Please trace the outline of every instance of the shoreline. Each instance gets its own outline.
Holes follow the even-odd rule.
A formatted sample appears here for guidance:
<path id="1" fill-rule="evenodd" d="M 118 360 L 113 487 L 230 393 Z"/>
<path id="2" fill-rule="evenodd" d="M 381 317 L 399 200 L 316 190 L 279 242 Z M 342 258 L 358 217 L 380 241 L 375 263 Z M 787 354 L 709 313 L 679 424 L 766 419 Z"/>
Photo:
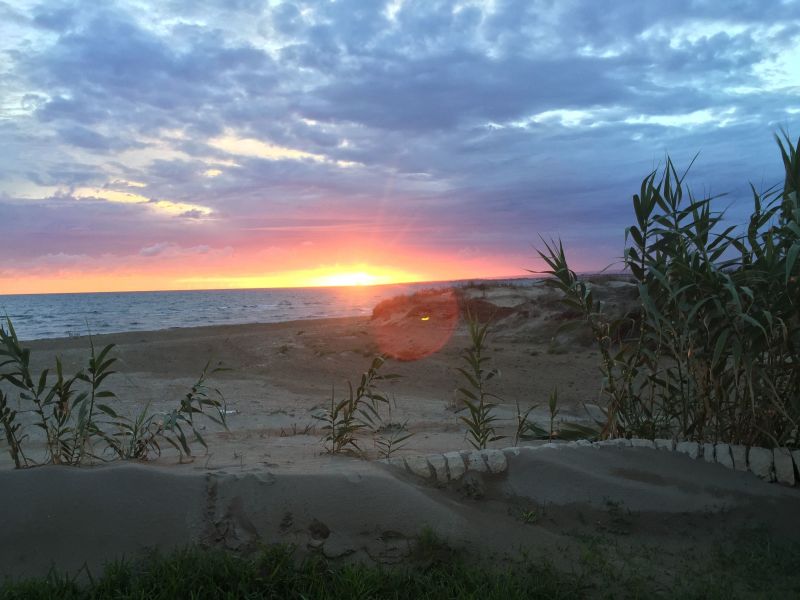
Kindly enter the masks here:
<path id="1" fill-rule="evenodd" d="M 349 320 L 369 319 L 368 315 L 353 315 L 351 316 L 327 317 L 313 317 L 276 321 L 261 321 L 204 325 L 176 326 L 160 329 L 114 331 L 103 333 L 29 339 L 20 339 L 24 344 L 41 345 L 46 346 L 51 343 L 56 344 L 69 341 L 79 342 L 84 341 L 88 342 L 89 338 L 96 340 L 111 338 L 118 340 L 140 335 L 147 336 L 159 336 L 163 334 L 175 334 L 179 338 L 181 333 L 186 333 L 188 337 L 193 337 L 192 333 L 207 334 L 242 333 L 236 329 L 284 327 L 290 328 L 294 324 L 311 323 L 315 325 L 325 325 L 326 323 Z M 230 332 L 212 330 L 232 329 Z"/>
<path id="2" fill-rule="evenodd" d="M 370 315 L 374 306 L 385 300 L 426 290 L 484 288 L 503 285 L 521 289 L 535 285 L 536 278 L 501 279 L 499 283 L 472 280 L 365 286 L 304 288 L 268 288 L 148 292 L 114 292 L 42 295 L 0 296 L 0 312 L 10 315 L 21 339 L 32 340 L 88 336 L 87 329 L 94 335 L 138 331 L 152 331 L 195 326 L 191 318 L 195 315 L 212 325 L 259 324 L 312 319 Z"/>
<path id="3" fill-rule="evenodd" d="M 458 371 L 470 339 L 453 295 L 445 291 L 421 295 L 413 309 L 403 302 L 389 301 L 372 316 L 305 319 L 266 323 L 212 325 L 93 335 L 91 341 L 98 351 L 107 344 L 115 344 L 113 370 L 119 372 L 104 382 L 105 389 L 115 392 L 114 411 L 133 417 L 145 407 L 162 414 L 174 409 L 206 365 L 228 369 L 212 376 L 207 385 L 220 389 L 230 412 L 228 432 L 210 424 L 203 432 L 214 456 L 210 464 L 231 462 L 226 455 L 244 464 L 267 462 L 284 466 L 312 460 L 322 451 L 320 417 L 330 405 L 332 392 L 339 401 L 347 392 L 349 381 L 355 385 L 377 355 L 393 353 L 380 372 L 401 376 L 379 384 L 389 403 L 381 407 L 382 426 L 387 432 L 406 431 L 412 435 L 399 452 L 428 453 L 466 447 L 458 389 L 465 382 Z M 567 341 L 554 349 L 551 335 L 559 326 L 560 304 L 552 301 L 543 288 L 498 286 L 471 290 L 473 304 L 486 315 L 499 317 L 492 329 L 489 352 L 494 365 L 503 375 L 491 382 L 491 391 L 499 396 L 496 410 L 498 434 L 513 440 L 517 407 L 546 424 L 546 398 L 554 386 L 560 386 L 560 417 L 579 422 L 590 419 L 582 404 L 598 402 L 594 377 L 598 358 L 592 348 Z M 31 369 L 34 374 L 53 367 L 58 356 L 67 375 L 86 368 L 91 343 L 87 335 L 26 341 L 22 345 L 31 349 Z M 380 457 L 379 440 L 383 434 L 376 429 L 362 432 L 364 450 L 372 457 Z M 165 455 L 160 461 L 176 460 Z"/>

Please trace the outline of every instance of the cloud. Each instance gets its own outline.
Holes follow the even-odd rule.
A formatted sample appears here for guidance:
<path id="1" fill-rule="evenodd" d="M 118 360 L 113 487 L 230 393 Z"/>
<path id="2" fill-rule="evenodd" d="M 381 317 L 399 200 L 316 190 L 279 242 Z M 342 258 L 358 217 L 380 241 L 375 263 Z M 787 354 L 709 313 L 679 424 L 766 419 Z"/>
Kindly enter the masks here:
<path id="1" fill-rule="evenodd" d="M 149 246 L 143 248 L 138 252 L 142 256 L 155 256 L 162 253 L 166 249 L 171 245 L 166 242 L 159 242 L 159 243 Z"/>
<path id="2" fill-rule="evenodd" d="M 613 262 L 629 217 L 629 200 L 640 179 L 671 154 L 680 166 L 701 152 L 690 178 L 696 189 L 725 193 L 731 221 L 749 208 L 748 178 L 771 185 L 780 178 L 780 165 L 770 133 L 782 127 L 796 129 L 800 88 L 800 1 L 754 0 L 617 3 L 498 0 L 492 2 L 386 1 L 293 2 L 144 0 L 136 3 L 47 2 L 37 6 L 0 5 L 0 50 L 6 58 L 0 79 L 0 216 L 9 228 L 10 257 L 115 254 L 155 258 L 174 247 L 229 246 L 246 253 L 259 246 L 311 242 L 324 253 L 326 235 L 373 240 L 373 244 L 403 243 L 435 254 L 484 253 L 506 266 L 517 265 L 541 232 L 571 239 L 587 265 Z"/>
<path id="3" fill-rule="evenodd" d="M 117 145 L 114 140 L 100 134 L 85 127 L 75 125 L 59 129 L 58 134 L 63 142 L 85 149 L 99 151 L 106 151 L 110 150 Z"/>
<path id="4" fill-rule="evenodd" d="M 203 255 L 211 253 L 211 248 L 207 245 L 199 245 L 186 248 L 174 243 L 168 242 L 160 242 L 140 249 L 139 255 L 144 257 L 167 256 L 173 257 L 176 256 Z"/>

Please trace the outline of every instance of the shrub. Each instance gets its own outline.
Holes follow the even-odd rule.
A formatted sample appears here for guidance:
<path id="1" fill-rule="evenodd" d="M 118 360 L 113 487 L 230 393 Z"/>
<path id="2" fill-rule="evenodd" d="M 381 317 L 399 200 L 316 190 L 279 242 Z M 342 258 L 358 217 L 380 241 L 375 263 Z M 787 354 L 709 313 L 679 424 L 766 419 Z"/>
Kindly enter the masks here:
<path id="1" fill-rule="evenodd" d="M 368 426 L 378 430 L 382 422 L 379 411 L 380 404 L 388 405 L 389 401 L 377 388 L 377 382 L 397 378 L 396 374 L 378 374 L 386 359 L 382 356 L 376 356 L 367 371 L 362 374 L 358 387 L 354 389 L 352 383 L 348 380 L 348 396 L 337 402 L 334 389 L 331 392 L 330 407 L 325 410 L 323 414 L 315 417 L 323 423 L 321 428 L 324 433 L 322 440 L 328 453 L 337 454 L 349 449 L 361 452 L 357 436 L 360 431 Z"/>
<path id="2" fill-rule="evenodd" d="M 800 259 L 800 139 L 794 147 L 784 133 L 784 139 L 776 136 L 785 172 L 784 184 L 761 193 L 751 186 L 754 208 L 743 228 L 723 225 L 724 212 L 712 210 L 713 197 L 696 198 L 684 187 L 684 180 L 669 158 L 660 177 L 653 171 L 642 182 L 639 193 L 633 196 L 635 223 L 626 229 L 625 267 L 636 280 L 640 307 L 635 314 L 613 320 L 593 295 L 591 285 L 570 269 L 561 242 L 548 242 L 539 254 L 548 265 L 549 284 L 564 292 L 564 302 L 578 311 L 591 330 L 602 354 L 602 389 L 607 401 L 607 419 L 603 435 L 670 436 L 756 445 L 797 445 L 800 420 Z"/>
<path id="3" fill-rule="evenodd" d="M 19 390 L 19 405 L 26 405 L 34 416 L 33 425 L 44 431 L 45 455 L 42 461 L 33 460 L 23 451 L 23 443 L 29 437 L 19 417 L 19 411 L 11 408 L 9 394 L 0 388 L 0 419 L 10 455 L 17 469 L 41 464 L 79 465 L 91 460 L 123 459 L 146 459 L 161 452 L 159 442 L 164 441 L 176 448 L 180 456 L 191 455 L 191 441 L 186 435 L 190 432 L 201 445 L 206 446 L 194 423 L 194 416 L 202 415 L 225 427 L 225 400 L 218 390 L 210 390 L 206 385 L 206 377 L 219 369 L 209 370 L 207 364 L 198 381 L 180 402 L 178 408 L 165 413 L 150 413 L 147 406 L 133 419 L 118 413 L 107 403 L 117 396 L 103 387 L 105 380 L 115 372 L 111 370 L 116 360 L 111 355 L 114 345 L 107 345 L 98 353 L 91 338 L 88 366 L 69 377 L 65 377 L 60 359 L 56 359 L 56 381 L 48 386 L 50 371 L 46 368 L 37 377 L 30 369 L 30 349 L 21 346 L 11 320 L 6 319 L 7 329 L 0 324 L 0 384 L 4 381 Z M 210 414 L 206 409 L 213 409 L 217 416 Z"/>

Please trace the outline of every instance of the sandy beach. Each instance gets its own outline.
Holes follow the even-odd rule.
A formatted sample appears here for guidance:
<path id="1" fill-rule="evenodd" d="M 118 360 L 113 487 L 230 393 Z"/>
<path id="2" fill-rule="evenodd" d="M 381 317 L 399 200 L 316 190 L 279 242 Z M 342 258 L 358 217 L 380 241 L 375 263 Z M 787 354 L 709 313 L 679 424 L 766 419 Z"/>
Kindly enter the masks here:
<path id="1" fill-rule="evenodd" d="M 169 410 L 195 381 L 207 360 L 227 368 L 209 381 L 226 397 L 228 432 L 212 424 L 202 425 L 208 451 L 196 444 L 194 457 L 180 462 L 174 451 L 148 462 L 104 464 L 82 468 L 44 466 L 15 472 L 4 447 L 0 465 L 0 576 L 44 575 L 52 564 L 73 571 L 85 564 L 94 569 L 113 558 L 196 543 L 244 551 L 265 543 L 282 542 L 344 560 L 395 562 L 408 553 L 410 541 L 428 526 L 455 545 L 486 553 L 539 553 L 568 568 L 589 536 L 597 536 L 603 552 L 620 561 L 648 547 L 668 569 L 702 556 L 718 543 L 729 543 L 743 528 L 762 527 L 778 538 L 796 539 L 800 532 L 800 491 L 677 453 L 641 448 L 562 447 L 508 453 L 503 473 L 468 473 L 461 480 L 439 484 L 377 461 L 381 456 L 370 432 L 360 434 L 361 456 L 325 454 L 318 417 L 333 393 L 340 398 L 379 352 L 393 352 L 381 371 L 402 376 L 380 384 L 392 402 L 384 423 L 403 424 L 412 435 L 394 457 L 469 450 L 455 389 L 463 383 L 457 369 L 469 338 L 462 318 L 450 319 L 452 298 L 440 292 L 429 297 L 386 304 L 367 317 L 115 334 L 95 337 L 97 348 L 113 342 L 117 373 L 107 381 L 119 410 L 132 414 L 149 402 L 153 410 Z M 501 375 L 490 383 L 498 397 L 498 432 L 506 437 L 489 445 L 494 448 L 512 447 L 517 401 L 523 410 L 538 403 L 531 415 L 542 426 L 548 425 L 547 395 L 557 385 L 561 419 L 590 425 L 599 399 L 598 357 L 584 332 L 558 333 L 560 325 L 570 317 L 553 292 L 541 287 L 520 288 L 485 286 L 465 290 L 455 310 L 492 318 L 488 354 Z M 88 338 L 30 341 L 35 371 L 61 357 L 66 371 L 78 368 L 87 356 Z M 628 283 L 610 278 L 597 284 L 609 302 L 623 308 L 631 296 Z"/>
<path id="2" fill-rule="evenodd" d="M 404 360 L 389 358 L 380 371 L 401 376 L 380 386 L 391 400 L 391 423 L 406 423 L 412 433 L 405 450 L 413 453 L 468 448 L 463 425 L 459 423 L 457 388 L 465 383 L 456 369 L 464 364 L 460 354 L 470 343 L 463 320 L 437 319 L 441 312 L 451 310 L 449 296 L 437 293 L 429 299 L 391 308 L 377 317 L 329 319 L 267 324 L 192 328 L 104 335 L 93 338 L 96 348 L 115 343 L 116 373 L 107 382 L 118 396 L 115 406 L 132 414 L 148 402 L 156 411 L 171 409 L 196 380 L 206 363 L 226 368 L 209 382 L 223 394 L 229 411 L 229 432 L 219 431 L 208 437 L 210 452 L 202 461 L 208 466 L 235 464 L 253 466 L 267 464 L 284 468 L 316 458 L 323 451 L 315 417 L 329 403 L 332 389 L 338 399 L 346 394 L 348 380 L 355 384 L 375 356 L 386 351 L 380 339 L 391 339 Z M 573 333 L 552 340 L 566 312 L 554 293 L 542 287 L 474 289 L 465 292 L 483 318 L 496 317 L 490 331 L 488 355 L 501 374 L 490 382 L 490 391 L 498 395 L 499 433 L 513 437 L 517 401 L 523 410 L 537 404 L 531 417 L 544 425 L 548 417 L 547 400 L 550 391 L 558 386 L 561 418 L 588 423 L 592 420 L 582 404 L 599 402 L 598 356 L 588 337 Z M 49 367 L 59 355 L 67 372 L 79 368 L 88 356 L 89 341 L 86 336 L 29 342 L 35 370 Z M 367 437 L 361 445 L 368 458 L 379 457 Z M 441 340 L 443 347 L 414 361 L 407 358 L 437 348 Z M 426 309 L 434 318 L 422 322 Z M 171 456 L 157 462 L 174 462 Z"/>

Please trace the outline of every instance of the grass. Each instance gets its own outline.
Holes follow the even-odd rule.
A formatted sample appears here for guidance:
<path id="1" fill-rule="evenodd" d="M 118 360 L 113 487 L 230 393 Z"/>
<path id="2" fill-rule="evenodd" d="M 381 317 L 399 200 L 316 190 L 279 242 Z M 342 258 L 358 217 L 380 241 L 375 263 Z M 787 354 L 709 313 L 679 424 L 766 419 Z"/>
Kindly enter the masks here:
<path id="1" fill-rule="evenodd" d="M 219 550 L 191 547 L 165 555 L 153 553 L 140 560 L 110 563 L 101 573 L 72 577 L 54 571 L 44 578 L 8 582 L 0 587 L 0 600 L 50 598 L 73 599 L 113 598 L 117 599 L 202 598 L 371 598 L 465 598 L 510 600 L 516 598 L 758 598 L 797 597 L 800 592 L 800 543 L 777 543 L 761 530 L 743 531 L 729 547 L 718 546 L 706 556 L 682 555 L 679 563 L 664 565 L 663 560 L 669 553 L 660 548 L 620 549 L 597 537 L 583 539 L 579 557 L 570 571 L 556 569 L 550 560 L 526 556 L 519 560 L 479 560 L 449 546 L 430 531 L 422 531 L 405 562 L 391 566 L 333 563 L 317 553 L 300 559 L 290 546 L 263 547 L 256 555 L 245 557 Z M 551 557 L 559 551 L 552 547 Z"/>
<path id="2" fill-rule="evenodd" d="M 457 556 L 442 552 L 442 548 L 426 544 L 420 560 L 400 567 L 382 567 L 359 564 L 334 566 L 318 554 L 298 562 L 289 547 L 266 548 L 254 558 L 245 558 L 217 550 L 185 549 L 166 556 L 155 554 L 137 563 L 113 563 L 102 574 L 86 583 L 55 573 L 46 578 L 6 584 L 0 592 L 0 599 L 60 598 L 64 600 L 90 598 L 140 599 L 207 598 L 354 599 L 397 598 L 465 598 L 509 600 L 517 598 L 573 598 L 582 593 L 581 583 L 558 573 L 549 567 L 530 564 L 491 568 L 478 568 Z"/>

